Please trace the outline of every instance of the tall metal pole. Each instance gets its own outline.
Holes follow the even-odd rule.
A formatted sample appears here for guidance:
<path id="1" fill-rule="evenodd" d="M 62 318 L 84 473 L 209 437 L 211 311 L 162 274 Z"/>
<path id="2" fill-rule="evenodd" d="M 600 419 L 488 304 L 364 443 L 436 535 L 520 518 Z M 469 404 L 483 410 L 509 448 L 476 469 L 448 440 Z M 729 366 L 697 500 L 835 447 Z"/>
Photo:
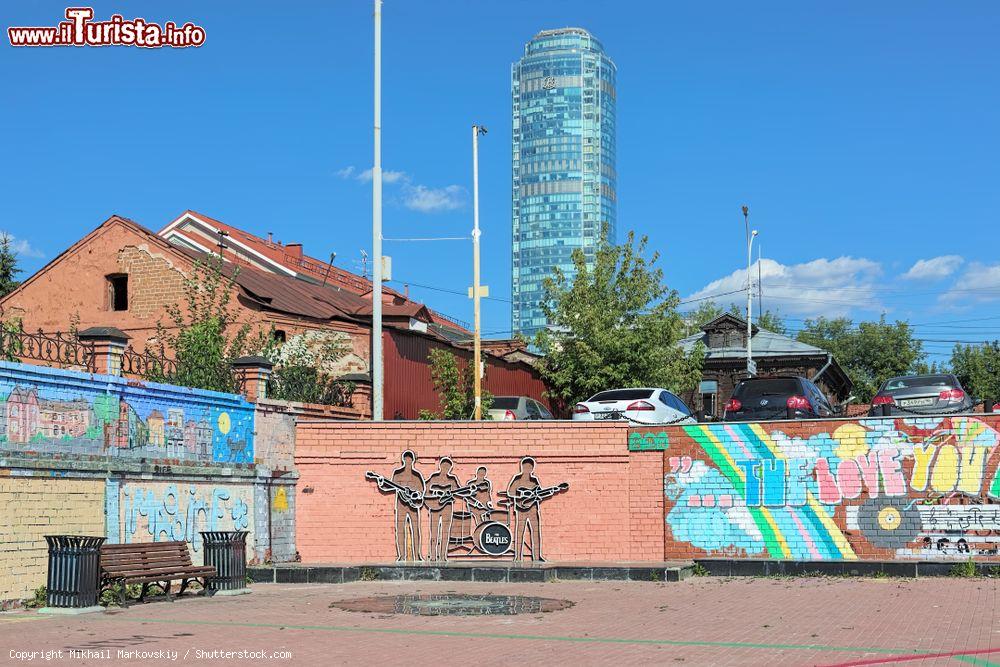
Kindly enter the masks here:
<path id="1" fill-rule="evenodd" d="M 747 373 L 751 376 L 755 375 L 752 357 L 752 280 L 751 276 L 752 256 L 752 242 L 757 233 L 755 229 L 751 235 L 748 219 L 749 211 L 748 207 L 744 205 L 742 208 L 745 220 L 746 237 L 747 245 L 747 306 L 746 310 L 747 318 L 746 351 Z"/>
<path id="2" fill-rule="evenodd" d="M 381 155 L 381 8 L 382 0 L 374 0 L 374 156 L 372 173 L 373 193 L 373 214 L 372 231 L 373 253 L 371 364 L 372 374 L 372 421 L 382 421 L 384 412 L 383 403 L 384 381 L 382 334 L 382 182 Z"/>
<path id="3" fill-rule="evenodd" d="M 480 133 L 485 133 L 485 129 L 473 124 L 472 129 L 473 157 L 473 184 L 474 216 L 473 243 L 473 280 L 472 293 L 474 304 L 474 355 L 473 359 L 474 367 L 474 419 L 479 421 L 482 417 L 482 407 L 481 403 L 482 385 L 481 341 L 480 276 L 480 239 L 479 216 L 478 161 L 478 137 Z"/>
<path id="4" fill-rule="evenodd" d="M 757 269 L 758 277 L 758 322 L 761 322 L 763 309 L 762 302 L 762 291 L 761 268 L 761 262 L 762 244 L 758 243 Z"/>

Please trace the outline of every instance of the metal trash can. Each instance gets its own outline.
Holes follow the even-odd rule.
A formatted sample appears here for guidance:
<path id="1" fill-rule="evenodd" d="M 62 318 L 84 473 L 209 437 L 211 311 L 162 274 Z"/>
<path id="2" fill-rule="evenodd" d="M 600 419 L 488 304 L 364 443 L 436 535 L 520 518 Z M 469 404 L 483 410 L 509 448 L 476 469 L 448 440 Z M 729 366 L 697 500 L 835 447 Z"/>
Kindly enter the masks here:
<path id="1" fill-rule="evenodd" d="M 249 531 L 240 530 L 238 531 L 200 531 L 203 542 L 203 565 L 212 566 L 217 570 L 215 576 L 208 579 L 208 592 L 213 593 L 219 591 L 233 591 L 246 589 L 246 539 Z"/>
<path id="2" fill-rule="evenodd" d="M 74 608 L 92 607 L 98 605 L 100 586 L 100 549 L 106 537 L 57 535 L 45 537 L 48 547 L 47 606 L 51 607 Z"/>

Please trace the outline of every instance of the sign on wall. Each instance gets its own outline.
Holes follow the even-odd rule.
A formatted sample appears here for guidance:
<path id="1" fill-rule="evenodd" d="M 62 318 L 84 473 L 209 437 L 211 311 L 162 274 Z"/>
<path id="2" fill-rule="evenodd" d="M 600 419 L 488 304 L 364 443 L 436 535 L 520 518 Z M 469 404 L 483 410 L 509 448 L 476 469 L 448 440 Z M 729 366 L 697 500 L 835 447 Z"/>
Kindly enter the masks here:
<path id="1" fill-rule="evenodd" d="M 474 476 L 463 484 L 454 471 L 453 461 L 448 457 L 439 457 L 436 469 L 426 477 L 416 467 L 416 454 L 408 449 L 401 454 L 401 465 L 386 476 L 369 470 L 364 476 L 375 483 L 381 492 L 394 495 L 394 526 L 397 561 L 424 561 L 444 561 L 457 558 L 510 558 L 519 562 L 526 556 L 536 562 L 544 561 L 541 548 L 542 534 L 541 504 L 546 500 L 569 489 L 567 482 L 545 488 L 535 474 L 536 461 L 527 455 L 520 460 L 518 471 L 505 488 L 495 494 L 486 466 L 479 466 Z"/>

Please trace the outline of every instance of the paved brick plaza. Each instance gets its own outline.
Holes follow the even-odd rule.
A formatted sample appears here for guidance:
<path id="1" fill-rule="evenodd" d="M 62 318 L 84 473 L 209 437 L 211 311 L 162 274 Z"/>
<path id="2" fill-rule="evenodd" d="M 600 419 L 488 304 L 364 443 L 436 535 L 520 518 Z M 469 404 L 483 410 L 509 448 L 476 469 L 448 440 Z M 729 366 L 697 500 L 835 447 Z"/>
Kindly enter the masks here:
<path id="1" fill-rule="evenodd" d="M 66 659 L 74 665 L 118 663 L 117 649 L 141 651 L 177 650 L 179 661 L 253 663 L 257 660 L 194 659 L 199 650 L 289 651 L 292 657 L 262 661 L 266 664 L 366 664 L 569 665 L 606 664 L 777 665 L 945 664 L 1000 665 L 999 579 L 741 579 L 695 578 L 679 583 L 583 582 L 532 584 L 373 582 L 339 585 L 256 584 L 251 597 L 186 598 L 173 603 L 158 601 L 111 613 L 69 617 L 44 617 L 31 612 L 0 613 L 0 661 L 15 663 L 9 651 L 110 650 L 111 659 Z M 418 592 L 529 595 L 570 600 L 575 606 L 559 612 L 515 616 L 431 617 L 348 612 L 329 608 L 332 602 L 358 597 Z"/>

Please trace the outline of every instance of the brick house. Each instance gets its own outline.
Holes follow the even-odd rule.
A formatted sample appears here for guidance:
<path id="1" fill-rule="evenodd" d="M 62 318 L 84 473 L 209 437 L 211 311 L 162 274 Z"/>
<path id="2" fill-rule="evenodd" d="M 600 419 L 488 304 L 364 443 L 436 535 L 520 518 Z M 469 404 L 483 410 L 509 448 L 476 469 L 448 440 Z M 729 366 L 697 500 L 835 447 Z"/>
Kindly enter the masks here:
<path id="1" fill-rule="evenodd" d="M 113 216 L 68 248 L 0 301 L 0 319 L 20 318 L 26 330 L 52 332 L 111 325 L 128 334 L 132 348 L 139 351 L 156 344 L 157 324 L 172 329 L 166 308 L 175 304 L 185 307 L 184 282 L 207 252 L 222 253 L 224 273 L 235 282 L 232 305 L 237 321 L 272 333 L 279 341 L 333 339 L 347 350 L 326 373 L 334 377 L 348 376 L 359 383 L 355 404 L 371 391 L 363 378 L 370 377 L 371 281 L 303 254 L 301 244 L 279 244 L 188 210 L 157 234 L 126 218 Z M 400 404 L 386 400 L 385 418 L 416 418 L 420 409 L 437 407 L 426 355 L 432 347 L 443 346 L 464 357 L 472 335 L 457 323 L 387 287 L 382 294 L 387 387 L 395 379 L 393 363 L 409 385 L 406 392 L 395 388 Z M 488 390 L 491 376 L 504 378 L 505 393 L 523 393 L 543 400 L 537 372 L 524 358 L 503 347 L 495 353 L 486 352 Z"/>
<path id="2" fill-rule="evenodd" d="M 685 351 L 690 351 L 700 342 L 706 349 L 700 386 L 681 396 L 692 410 L 703 410 L 705 415 L 720 416 L 737 383 L 746 377 L 746 351 L 747 321 L 730 314 L 724 314 L 702 326 L 698 333 L 683 339 L 679 343 Z M 812 379 L 832 402 L 844 401 L 850 394 L 853 383 L 831 354 L 824 350 L 798 341 L 792 338 L 751 325 L 751 347 L 752 357 L 756 363 L 758 376 L 779 375 L 801 376 Z"/>
<path id="3" fill-rule="evenodd" d="M 28 388 L 17 386 L 11 391 L 4 404 L 6 433 L 8 441 L 14 443 L 28 443 L 39 430 L 39 402 L 37 388 L 33 387 Z"/>

